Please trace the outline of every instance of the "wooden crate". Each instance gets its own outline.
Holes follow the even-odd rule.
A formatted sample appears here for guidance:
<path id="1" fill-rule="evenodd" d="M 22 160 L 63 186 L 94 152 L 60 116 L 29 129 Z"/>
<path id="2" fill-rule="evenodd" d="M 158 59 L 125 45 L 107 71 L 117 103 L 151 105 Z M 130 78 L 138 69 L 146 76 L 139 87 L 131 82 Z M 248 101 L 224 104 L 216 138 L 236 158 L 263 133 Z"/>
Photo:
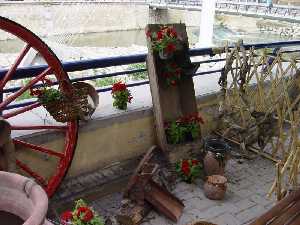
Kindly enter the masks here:
<path id="1" fill-rule="evenodd" d="M 168 86 L 165 79 L 162 75 L 162 70 L 165 64 L 165 60 L 160 59 L 159 54 L 156 52 L 152 51 L 152 44 L 148 37 L 148 46 L 149 52 L 147 58 L 147 67 L 149 76 L 152 98 L 153 104 L 158 145 L 164 152 L 169 154 L 169 159 L 174 162 L 181 158 L 190 157 L 190 153 L 196 150 L 201 150 L 201 134 L 199 139 L 191 143 L 171 145 L 167 143 L 167 140 L 164 127 L 164 122 L 175 120 L 180 117 L 186 115 L 197 112 L 197 107 L 194 88 L 193 80 L 192 76 L 198 68 L 198 66 L 191 63 L 188 53 L 189 47 L 185 24 L 167 24 L 167 26 L 173 27 L 182 41 L 182 50 L 174 52 L 173 59 L 177 65 L 184 68 L 183 77 L 176 86 Z M 149 24 L 146 28 L 146 32 L 157 32 L 162 25 L 156 24 Z"/>

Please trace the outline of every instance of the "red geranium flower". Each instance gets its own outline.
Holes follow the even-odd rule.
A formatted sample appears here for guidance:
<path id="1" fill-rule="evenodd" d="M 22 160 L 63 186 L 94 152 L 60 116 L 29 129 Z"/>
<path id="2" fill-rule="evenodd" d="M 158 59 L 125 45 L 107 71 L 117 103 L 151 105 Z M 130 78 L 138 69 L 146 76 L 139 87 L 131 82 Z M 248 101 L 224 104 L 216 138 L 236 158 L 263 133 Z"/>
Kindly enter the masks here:
<path id="1" fill-rule="evenodd" d="M 167 53 L 171 53 L 175 51 L 176 49 L 176 48 L 175 44 L 171 43 L 169 43 L 166 48 Z"/>
<path id="2" fill-rule="evenodd" d="M 92 219 L 93 219 L 94 216 L 92 210 L 87 207 L 79 207 L 77 211 L 77 217 L 79 217 L 82 221 L 87 222 L 88 222 Z M 83 218 L 82 216 L 83 214 Z"/>
<path id="3" fill-rule="evenodd" d="M 190 172 L 190 170 L 189 166 L 187 167 L 182 167 L 182 170 L 185 175 L 188 176 Z"/>
<path id="4" fill-rule="evenodd" d="M 131 102 L 133 98 L 134 97 L 130 96 L 128 98 L 128 102 L 131 103 Z"/>
<path id="5" fill-rule="evenodd" d="M 44 78 L 43 77 L 42 82 L 49 86 L 51 86 L 53 83 L 50 79 L 46 78 Z"/>
<path id="6" fill-rule="evenodd" d="M 30 88 L 30 95 L 33 96 L 38 96 L 36 97 L 40 96 L 43 92 L 42 91 L 38 89 L 34 90 L 35 89 Z"/>
<path id="7" fill-rule="evenodd" d="M 192 164 L 193 166 L 198 164 L 200 162 L 197 160 L 192 160 Z"/>
<path id="8" fill-rule="evenodd" d="M 126 84 L 121 82 L 121 81 L 114 84 L 113 85 L 112 89 L 112 93 L 119 91 L 123 91 L 126 90 Z"/>
<path id="9" fill-rule="evenodd" d="M 90 210 L 88 210 L 85 214 L 82 220 L 85 222 L 88 222 L 92 220 L 94 216 L 92 211 Z"/>
<path id="10" fill-rule="evenodd" d="M 73 216 L 71 211 L 67 211 L 63 213 L 62 213 L 60 217 L 62 223 L 65 224 L 66 224 L 66 222 L 72 221 L 70 220 L 74 217 Z"/>
<path id="11" fill-rule="evenodd" d="M 151 37 L 151 33 L 148 29 L 146 32 L 146 35 L 148 38 Z"/>
<path id="12" fill-rule="evenodd" d="M 176 84 L 177 84 L 175 80 L 171 80 L 171 82 L 170 82 L 172 86 L 176 86 Z"/>
<path id="13" fill-rule="evenodd" d="M 161 40 L 163 37 L 163 32 L 162 31 L 158 31 L 157 34 L 157 40 Z"/>

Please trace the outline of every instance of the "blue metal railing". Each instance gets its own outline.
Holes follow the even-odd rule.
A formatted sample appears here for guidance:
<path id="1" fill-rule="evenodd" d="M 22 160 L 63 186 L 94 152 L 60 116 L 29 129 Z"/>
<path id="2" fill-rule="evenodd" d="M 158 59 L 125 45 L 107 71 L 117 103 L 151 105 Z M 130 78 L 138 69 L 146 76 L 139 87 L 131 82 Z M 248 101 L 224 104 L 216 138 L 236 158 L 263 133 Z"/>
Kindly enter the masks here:
<path id="1" fill-rule="evenodd" d="M 94 69 L 125 65 L 133 64 L 138 63 L 145 63 L 146 59 L 146 54 L 137 54 L 131 55 L 105 58 L 67 62 L 62 63 L 64 70 L 68 72 L 82 71 L 90 69 Z M 264 43 L 256 44 L 249 44 L 243 45 L 245 49 L 256 48 L 254 49 L 270 48 L 274 48 L 294 46 L 299 46 L 299 49 L 295 50 L 286 50 L 290 53 L 293 52 L 300 51 L 300 41 L 285 41 L 283 42 Z M 126 75 L 133 74 L 139 72 L 145 72 L 147 68 L 141 69 L 125 70 L 106 74 L 102 74 L 90 76 L 75 78 L 70 81 L 74 82 L 81 81 L 94 80 L 109 77 L 113 77 L 121 75 Z M 41 65 L 43 66 L 34 66 L 23 68 L 18 69 L 13 79 L 15 80 L 19 79 L 30 78 L 35 76 L 45 70 L 47 66 Z M 215 56 L 215 48 L 201 48 L 199 49 L 190 49 L 189 53 L 191 57 L 196 56 L 208 56 L 206 55 Z M 25 102 L 10 104 L 6 109 L 11 109 L 25 106 L 34 103 L 34 101 L 25 101 Z M 198 72 L 193 76 L 198 76 L 202 75 L 218 73 L 222 71 L 222 67 L 218 69 Z M 225 60 L 225 58 L 221 58 L 215 59 L 213 58 L 211 59 L 194 62 L 195 63 L 203 64 L 220 62 Z M 131 87 L 143 85 L 150 83 L 148 80 L 143 80 L 137 82 L 129 83 L 128 86 Z M 22 87 L 13 87 L 11 88 L 4 89 L 2 94 L 0 92 L 0 100 L 3 93 L 7 93 L 15 92 Z M 103 92 L 110 91 L 112 87 L 105 87 L 97 89 L 98 92 Z M 7 70 L 2 69 L 0 72 L 0 80 L 6 74 Z M 42 85 L 35 85 L 35 87 L 39 87 Z M 232 48 L 233 46 L 228 47 Z"/>

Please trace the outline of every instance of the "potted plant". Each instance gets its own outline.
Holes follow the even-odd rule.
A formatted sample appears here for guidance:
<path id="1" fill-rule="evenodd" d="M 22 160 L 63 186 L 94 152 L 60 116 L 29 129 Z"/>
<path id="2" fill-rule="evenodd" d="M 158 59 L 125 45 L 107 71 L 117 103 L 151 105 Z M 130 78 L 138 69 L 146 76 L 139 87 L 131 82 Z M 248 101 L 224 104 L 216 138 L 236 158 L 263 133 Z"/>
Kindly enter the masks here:
<path id="1" fill-rule="evenodd" d="M 123 83 L 120 81 L 121 82 L 114 83 L 112 89 L 112 96 L 114 100 L 113 102 L 113 106 L 121 110 L 126 110 L 127 108 L 127 103 L 131 103 L 131 102 L 133 98 L 125 83 Z"/>
<path id="2" fill-rule="evenodd" d="M 181 69 L 176 63 L 172 62 L 167 62 L 163 68 L 162 75 L 166 80 L 166 82 L 168 86 L 176 86 L 178 82 L 181 78 L 182 71 Z"/>
<path id="3" fill-rule="evenodd" d="M 194 113 L 189 115 L 181 117 L 174 121 L 168 122 L 165 123 L 165 131 L 168 143 L 172 144 L 176 144 L 193 141 L 199 137 L 201 132 L 200 123 L 204 123 L 203 119 L 198 113 Z"/>
<path id="4" fill-rule="evenodd" d="M 75 202 L 75 207 L 73 211 L 66 211 L 61 215 L 60 220 L 62 224 L 63 225 L 104 225 L 103 219 L 91 208 L 87 206 L 87 204 L 81 199 L 80 199 Z"/>
<path id="5" fill-rule="evenodd" d="M 43 77 L 42 82 L 43 84 L 41 88 L 35 88 L 37 89 L 30 88 L 30 96 L 37 96 L 38 100 L 45 108 L 55 120 L 62 123 L 76 120 L 80 119 L 84 119 L 85 115 L 89 110 L 88 93 L 83 89 L 77 88 L 73 86 L 70 87 L 69 92 L 64 92 L 66 93 L 61 92 L 59 88 L 58 89 L 54 88 L 51 80 Z M 60 85 L 61 86 L 65 85 L 62 82 Z"/>
<path id="6" fill-rule="evenodd" d="M 147 31 L 146 34 L 147 38 L 151 38 L 150 39 L 152 43 L 152 47 L 153 51 L 158 52 L 159 55 L 161 59 L 167 59 L 171 57 L 176 50 L 180 49 L 180 39 L 177 34 L 176 30 L 173 27 L 169 26 L 161 26 L 159 30 L 157 32 L 153 32 Z"/>
<path id="7" fill-rule="evenodd" d="M 181 178 L 184 181 L 188 183 L 192 183 L 195 179 L 199 177 L 201 172 L 202 166 L 198 160 L 194 159 L 189 159 L 187 160 L 181 160 L 176 163 L 175 168 L 177 173 Z"/>
<path id="8" fill-rule="evenodd" d="M 63 97 L 63 95 L 58 89 L 52 88 L 51 87 L 53 83 L 52 82 L 50 79 L 44 78 L 43 80 L 42 78 L 43 86 L 43 87 L 39 89 L 30 89 L 30 95 L 38 97 L 38 101 L 43 105 L 46 105 L 53 102 L 61 101 L 61 100 Z"/>

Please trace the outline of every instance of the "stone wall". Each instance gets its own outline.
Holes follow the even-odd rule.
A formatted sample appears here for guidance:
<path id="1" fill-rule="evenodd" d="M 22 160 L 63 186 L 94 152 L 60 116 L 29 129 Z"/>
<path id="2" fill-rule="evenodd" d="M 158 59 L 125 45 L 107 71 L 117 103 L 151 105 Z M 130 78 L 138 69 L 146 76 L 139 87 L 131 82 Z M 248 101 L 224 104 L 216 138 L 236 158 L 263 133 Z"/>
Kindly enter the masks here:
<path id="1" fill-rule="evenodd" d="M 149 8 L 148 5 L 138 4 L 116 3 L 107 3 L 87 2 L 81 3 L 67 2 L 59 4 L 54 2 L 37 2 L 33 3 L 26 2 L 0 3 L 0 12 L 1 16 L 11 19 L 21 24 L 40 36 L 68 35 L 78 33 L 83 33 L 104 32 L 122 30 L 144 29 L 147 23 L 173 23 L 178 22 L 186 23 L 187 26 L 200 26 L 201 11 L 196 11 L 178 10 L 174 9 L 164 10 L 158 9 L 154 10 Z M 1 34 L 0 41 L 8 37 Z"/>
<path id="2" fill-rule="evenodd" d="M 140 156 L 148 150 L 151 146 L 156 144 L 156 136 L 152 108 L 143 108 L 130 112 L 125 112 L 118 115 L 113 115 L 102 118 L 95 119 L 80 127 L 77 145 L 72 163 L 67 177 L 73 177 L 100 169 Z M 45 177 L 50 176 L 54 171 L 57 159 L 54 157 L 47 157 L 43 154 L 37 154 L 27 150 L 18 148 L 17 154 L 17 158 L 28 165 L 32 167 L 34 171 L 37 171 Z M 217 111 L 217 99 L 215 94 L 198 97 L 198 110 L 203 116 L 205 120 L 205 124 L 202 128 L 202 134 L 207 135 L 216 125 L 214 116 Z M 63 139 L 61 139 L 57 136 L 51 137 L 51 133 L 36 135 L 32 135 L 24 139 L 31 143 L 38 143 L 51 149 L 61 150 L 62 143 Z"/>

